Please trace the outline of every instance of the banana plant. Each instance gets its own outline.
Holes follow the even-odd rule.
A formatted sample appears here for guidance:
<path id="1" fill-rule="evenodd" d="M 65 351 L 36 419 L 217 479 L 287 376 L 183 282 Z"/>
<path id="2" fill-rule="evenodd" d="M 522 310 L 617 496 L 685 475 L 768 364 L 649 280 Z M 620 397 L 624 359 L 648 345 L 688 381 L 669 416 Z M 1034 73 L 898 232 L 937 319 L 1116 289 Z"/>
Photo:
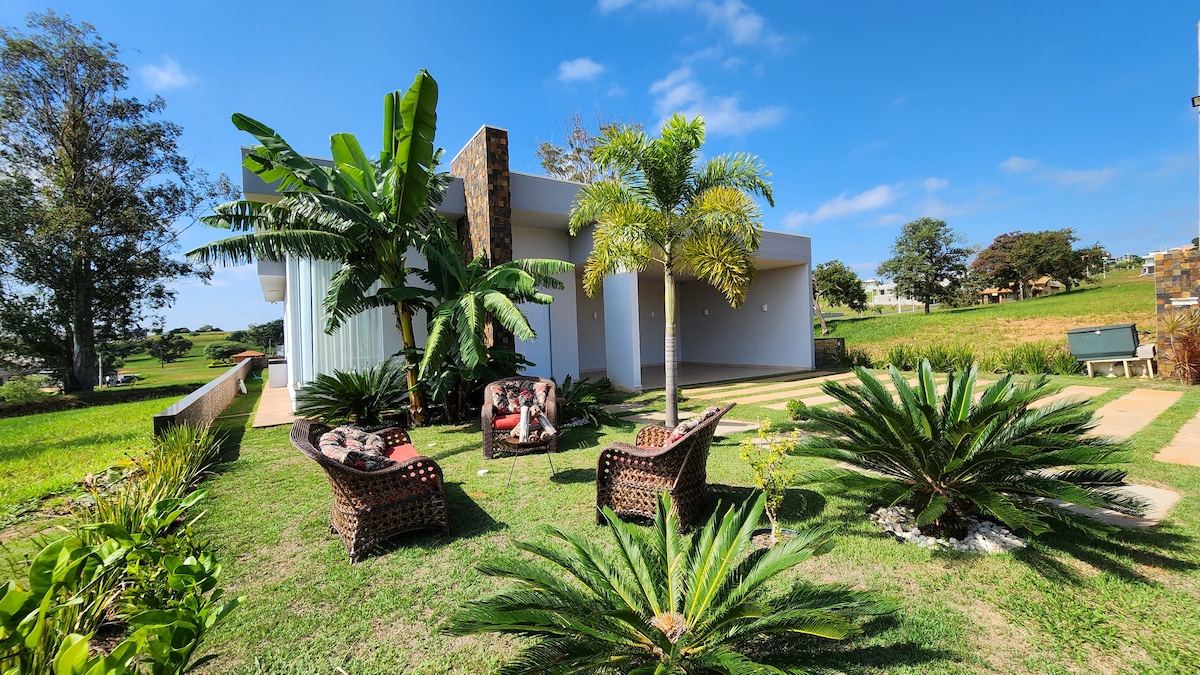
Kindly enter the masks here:
<path id="1" fill-rule="evenodd" d="M 239 112 L 233 115 L 233 124 L 260 142 L 244 159 L 244 165 L 268 183 L 276 183 L 280 201 L 271 204 L 244 200 L 225 203 L 200 220 L 210 227 L 229 229 L 237 234 L 188 251 L 188 257 L 204 263 L 235 265 L 261 260 L 282 260 L 287 256 L 337 261 L 343 266 L 333 277 L 323 301 L 327 333 L 333 333 L 347 318 L 374 308 L 391 307 L 407 354 L 417 353 L 412 318 L 426 291 L 408 284 L 407 250 L 420 245 L 424 232 L 439 219 L 436 213 L 451 179 L 435 171 L 440 154 L 434 147 L 438 90 L 435 80 L 422 68 L 407 92 L 389 92 L 384 99 L 383 145 L 377 160 L 368 158 L 354 134 L 338 133 L 329 137 L 333 167 L 320 166 L 293 149 L 275 130 Z M 414 361 L 410 361 L 408 380 L 414 422 L 424 422 L 424 404 Z"/>

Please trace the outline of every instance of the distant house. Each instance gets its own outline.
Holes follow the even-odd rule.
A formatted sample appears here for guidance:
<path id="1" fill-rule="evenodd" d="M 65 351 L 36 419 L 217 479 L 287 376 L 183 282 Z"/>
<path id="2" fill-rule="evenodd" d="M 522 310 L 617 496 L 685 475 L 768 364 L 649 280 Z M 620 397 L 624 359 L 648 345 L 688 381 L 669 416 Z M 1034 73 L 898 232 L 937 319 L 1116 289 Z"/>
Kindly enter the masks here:
<path id="1" fill-rule="evenodd" d="M 868 298 L 868 304 L 872 305 L 905 306 L 915 307 L 923 304 L 919 301 L 908 297 L 898 297 L 896 282 L 885 282 L 874 279 L 870 279 L 862 282 Z"/>
<path id="2" fill-rule="evenodd" d="M 1032 282 L 1031 287 L 1031 297 L 1040 297 L 1063 291 L 1065 289 L 1065 285 L 1049 276 L 1044 276 Z"/>
<path id="3" fill-rule="evenodd" d="M 1013 301 L 1019 297 L 1011 284 L 1007 287 L 996 287 L 981 289 L 980 294 L 982 304 L 1001 304 Z M 1029 292 L 1028 297 L 1035 298 L 1060 292 L 1065 289 L 1065 285 L 1049 276 L 1044 276 L 1029 283 Z"/>
<path id="4" fill-rule="evenodd" d="M 1014 298 L 1013 290 L 1010 288 L 991 287 L 980 290 L 982 304 L 1001 304 L 1011 302 Z"/>

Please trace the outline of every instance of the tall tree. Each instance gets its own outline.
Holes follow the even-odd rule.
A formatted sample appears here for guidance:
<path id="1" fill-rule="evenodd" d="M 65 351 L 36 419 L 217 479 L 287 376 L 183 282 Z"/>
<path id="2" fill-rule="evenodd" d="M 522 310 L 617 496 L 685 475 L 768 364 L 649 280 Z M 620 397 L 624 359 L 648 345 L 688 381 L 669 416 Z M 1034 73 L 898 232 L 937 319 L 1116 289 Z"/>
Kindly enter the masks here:
<path id="1" fill-rule="evenodd" d="M 990 245 L 979 252 L 971 264 L 971 270 L 987 283 L 1002 288 L 1016 287 L 1020 298 L 1024 299 L 1024 289 L 1027 282 L 1034 277 L 1032 261 L 1013 253 L 1019 250 L 1022 240 L 1030 235 L 1016 231 L 998 235 Z"/>
<path id="2" fill-rule="evenodd" d="M 958 282 L 966 272 L 968 257 L 974 252 L 972 248 L 963 245 L 964 237 L 950 229 L 944 221 L 924 217 L 904 225 L 892 248 L 893 257 L 882 263 L 876 271 L 879 275 L 893 280 L 897 285 L 897 295 L 906 294 L 923 302 L 925 314 L 929 313 L 930 305 L 952 295 Z"/>
<path id="3" fill-rule="evenodd" d="M 435 173 L 437 157 L 434 147 L 438 90 L 435 80 L 422 68 L 407 93 L 393 92 L 384 97 L 383 147 L 377 160 L 367 158 L 355 136 L 344 132 L 330 136 L 333 167 L 319 166 L 297 152 L 270 127 L 239 113 L 233 115 L 234 126 L 253 135 L 262 144 L 245 157 L 244 164 L 269 183 L 279 181 L 280 202 L 272 204 L 243 201 L 224 203 L 202 221 L 209 226 L 231 229 L 238 234 L 190 251 L 187 255 L 201 261 L 243 265 L 256 259 L 281 260 L 285 255 L 341 262 L 342 268 L 334 275 L 322 304 L 327 316 L 326 332 L 333 333 L 349 317 L 377 307 L 392 308 L 409 363 L 410 415 L 415 423 L 425 422 L 424 399 L 417 377 L 417 350 L 412 320 L 415 307 L 427 291 L 408 284 L 407 250 L 419 244 L 422 236 L 440 218 L 436 212 L 449 181 L 445 175 Z"/>
<path id="4" fill-rule="evenodd" d="M 28 17 L 29 35 L 12 28 L 0 29 L 0 247 L 0 336 L 9 359 L 32 361 L 62 372 L 67 391 L 91 390 L 98 381 L 96 341 L 125 337 L 148 314 L 169 305 L 174 297 L 167 282 L 186 276 L 207 277 L 212 271 L 172 259 L 176 236 L 174 222 L 228 191 L 227 180 L 209 181 L 203 172 L 192 169 L 177 147 L 182 128 L 159 117 L 166 104 L 159 96 L 145 102 L 123 95 L 128 83 L 127 67 L 118 61 L 118 45 L 103 41 L 93 27 L 50 12 Z"/>
<path id="5" fill-rule="evenodd" d="M 564 146 L 549 142 L 541 142 L 535 152 L 547 176 L 585 183 L 615 177 L 612 171 L 604 167 L 596 161 L 595 152 L 606 132 L 620 128 L 620 122 L 606 122 L 598 115 L 596 121 L 596 131 L 590 130 L 579 113 L 575 113 L 567 120 L 566 127 L 561 129 L 564 140 Z M 643 127 L 639 124 L 632 124 L 637 130 Z"/>
<path id="6" fill-rule="evenodd" d="M 816 297 L 832 305 L 842 305 L 859 312 L 867 310 L 867 296 L 861 280 L 856 273 L 838 259 L 818 264 L 813 273 L 813 289 Z"/>
<path id="7" fill-rule="evenodd" d="M 666 423 L 672 427 L 678 422 L 677 393 L 676 278 L 688 272 L 722 292 L 733 308 L 742 305 L 756 273 L 755 259 L 761 238 L 761 212 L 751 194 L 760 195 L 774 206 L 768 171 L 757 157 L 741 153 L 720 156 L 701 163 L 700 156 L 705 134 L 701 116 L 689 121 L 676 112 L 664 125 L 659 138 L 649 138 L 642 129 L 628 126 L 607 130 L 595 152 L 598 163 L 615 171 L 616 179 L 586 184 L 579 192 L 570 216 L 571 235 L 594 223 L 593 250 L 587 259 L 583 281 L 585 291 L 591 296 L 600 291 L 604 277 L 619 273 L 645 270 L 654 261 L 664 269 Z"/>

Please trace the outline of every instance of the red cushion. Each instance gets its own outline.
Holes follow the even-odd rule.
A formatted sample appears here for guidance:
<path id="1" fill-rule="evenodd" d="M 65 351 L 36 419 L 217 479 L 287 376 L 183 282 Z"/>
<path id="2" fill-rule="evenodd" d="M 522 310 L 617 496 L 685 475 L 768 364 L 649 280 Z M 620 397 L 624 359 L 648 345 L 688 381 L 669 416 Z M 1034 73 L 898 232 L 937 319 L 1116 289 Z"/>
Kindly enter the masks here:
<path id="1" fill-rule="evenodd" d="M 519 412 L 514 414 L 502 415 L 493 418 L 493 429 L 513 429 L 519 424 L 521 416 Z"/>
<path id="2" fill-rule="evenodd" d="M 397 462 L 405 461 L 420 456 L 411 443 L 407 443 L 386 450 L 383 454 L 390 459 Z"/>

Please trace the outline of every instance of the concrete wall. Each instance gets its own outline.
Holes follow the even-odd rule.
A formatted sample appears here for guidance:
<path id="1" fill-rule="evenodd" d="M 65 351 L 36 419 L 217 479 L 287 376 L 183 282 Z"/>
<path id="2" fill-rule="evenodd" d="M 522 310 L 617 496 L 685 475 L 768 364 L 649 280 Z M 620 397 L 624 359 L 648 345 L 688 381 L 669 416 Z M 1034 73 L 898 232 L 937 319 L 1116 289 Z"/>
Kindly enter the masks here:
<path id="1" fill-rule="evenodd" d="M 639 287 L 636 273 L 624 273 L 604 278 L 603 282 L 606 373 L 608 377 L 616 387 L 632 391 L 641 391 L 640 319 L 638 307 Z"/>
<path id="2" fill-rule="evenodd" d="M 747 300 L 741 308 L 733 309 L 719 292 L 703 282 L 693 281 L 681 284 L 679 326 L 686 338 L 681 341 L 681 360 L 696 363 L 784 366 L 810 369 L 814 367 L 810 272 L 806 264 L 760 271 L 748 294 Z"/>
<path id="3" fill-rule="evenodd" d="M 239 391 L 238 381 L 245 379 L 250 371 L 251 362 L 247 360 L 232 367 L 207 384 L 153 417 L 153 431 L 156 436 L 175 426 L 185 424 L 196 426 L 209 424 L 222 413 Z"/>
<path id="4" fill-rule="evenodd" d="M 561 290 L 543 289 L 543 292 L 553 296 L 555 301 L 547 307 L 532 304 L 522 308 L 530 316 L 531 326 L 535 315 L 542 316 L 548 314 L 548 320 L 542 322 L 549 330 L 540 330 L 534 326 L 538 334 L 534 344 L 517 342 L 517 351 L 523 353 L 523 347 L 550 357 L 548 363 L 544 358 L 524 372 L 543 377 L 555 377 L 560 381 L 568 374 L 577 379 L 580 371 L 579 328 L 577 321 L 577 299 L 576 276 L 574 272 L 554 277 L 563 282 L 565 288 Z M 512 232 L 513 259 L 538 258 L 565 260 L 569 259 L 569 236 L 565 231 L 513 226 Z"/>
<path id="5" fill-rule="evenodd" d="M 665 363 L 665 319 L 664 286 L 662 277 L 646 275 L 639 278 L 638 300 L 641 335 L 640 347 L 643 366 L 661 365 Z M 677 353 L 682 353 L 682 346 L 685 338 L 677 328 Z"/>
<path id="6" fill-rule="evenodd" d="M 605 317 L 603 292 L 598 293 L 595 297 L 588 297 L 582 287 L 581 277 L 582 272 L 578 266 L 576 270 L 577 281 L 576 290 L 577 326 L 579 365 L 580 371 L 602 370 L 606 367 L 605 326 Z"/>

